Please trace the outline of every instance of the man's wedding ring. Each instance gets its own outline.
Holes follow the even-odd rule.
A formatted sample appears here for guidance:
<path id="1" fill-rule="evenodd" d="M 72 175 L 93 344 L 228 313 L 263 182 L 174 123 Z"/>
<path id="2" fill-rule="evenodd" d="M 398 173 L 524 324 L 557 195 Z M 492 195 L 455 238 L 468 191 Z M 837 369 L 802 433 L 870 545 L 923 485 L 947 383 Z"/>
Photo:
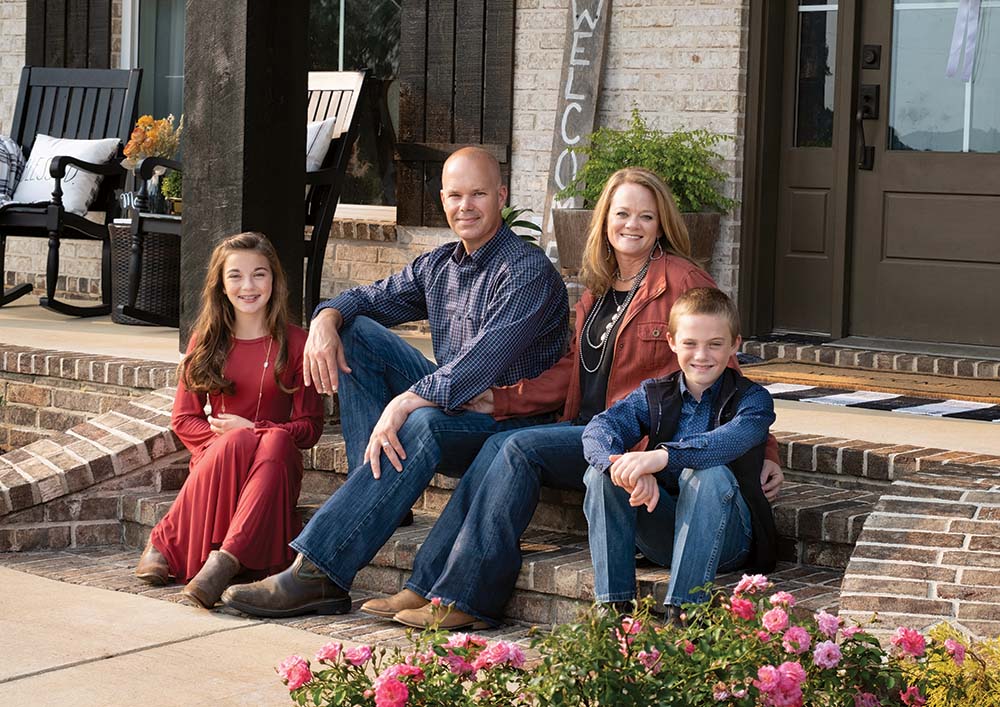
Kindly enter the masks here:
<path id="1" fill-rule="evenodd" d="M 381 444 L 382 448 L 389 447 L 391 443 L 387 440 L 383 440 Z"/>

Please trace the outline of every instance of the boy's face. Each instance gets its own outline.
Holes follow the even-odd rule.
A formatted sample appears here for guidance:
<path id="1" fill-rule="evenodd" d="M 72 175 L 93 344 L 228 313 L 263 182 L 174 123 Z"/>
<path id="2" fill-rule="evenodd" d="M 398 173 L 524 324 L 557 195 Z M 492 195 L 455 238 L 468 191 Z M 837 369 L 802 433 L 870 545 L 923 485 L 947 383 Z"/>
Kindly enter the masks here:
<path id="1" fill-rule="evenodd" d="M 711 386 L 723 373 L 731 356 L 738 350 L 741 340 L 738 336 L 734 341 L 727 321 L 723 316 L 698 314 L 685 314 L 678 317 L 676 332 L 667 334 L 671 349 L 676 353 L 680 367 L 685 377 L 685 383 L 691 388 L 704 390 Z"/>

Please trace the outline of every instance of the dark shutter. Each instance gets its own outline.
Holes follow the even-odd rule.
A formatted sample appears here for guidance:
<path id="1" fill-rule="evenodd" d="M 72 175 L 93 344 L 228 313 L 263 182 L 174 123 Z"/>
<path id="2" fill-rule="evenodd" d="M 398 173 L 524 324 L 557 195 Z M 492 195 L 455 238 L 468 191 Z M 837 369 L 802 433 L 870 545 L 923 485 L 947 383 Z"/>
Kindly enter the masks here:
<path id="1" fill-rule="evenodd" d="M 453 152 L 464 145 L 482 145 L 499 159 L 505 182 L 509 180 L 512 129 L 514 0 L 403 0 L 401 11 L 400 64 L 400 129 L 397 144 L 397 221 L 402 225 L 445 226 L 439 195 L 442 163 Z"/>
<path id="2" fill-rule="evenodd" d="M 110 69 L 111 47 L 111 0 L 28 0 L 26 24 L 26 64 L 32 66 Z"/>

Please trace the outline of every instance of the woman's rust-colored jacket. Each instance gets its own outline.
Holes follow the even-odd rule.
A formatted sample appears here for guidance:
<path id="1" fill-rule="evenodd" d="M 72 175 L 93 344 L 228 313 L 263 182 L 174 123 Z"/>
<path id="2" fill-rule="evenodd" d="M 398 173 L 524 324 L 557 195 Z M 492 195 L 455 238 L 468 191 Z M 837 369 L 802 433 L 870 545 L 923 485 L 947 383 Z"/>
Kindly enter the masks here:
<path id="1" fill-rule="evenodd" d="M 614 342 L 614 357 L 607 387 L 606 408 L 625 397 L 647 379 L 666 376 L 679 369 L 676 356 L 670 348 L 666 336 L 670 309 L 675 301 L 683 292 L 696 287 L 718 287 L 706 272 L 682 257 L 667 255 L 651 262 L 648 272 L 623 318 Z M 573 420 L 579 415 L 581 401 L 579 341 L 582 329 L 595 300 L 590 290 L 586 290 L 575 307 L 575 329 L 568 352 L 551 368 L 535 378 L 522 380 L 512 386 L 494 387 L 494 417 L 499 420 L 515 417 L 535 415 L 562 410 L 560 421 Z M 765 457 L 777 462 L 777 445 L 773 436 L 769 436 Z M 728 365 L 740 370 L 734 356 Z"/>

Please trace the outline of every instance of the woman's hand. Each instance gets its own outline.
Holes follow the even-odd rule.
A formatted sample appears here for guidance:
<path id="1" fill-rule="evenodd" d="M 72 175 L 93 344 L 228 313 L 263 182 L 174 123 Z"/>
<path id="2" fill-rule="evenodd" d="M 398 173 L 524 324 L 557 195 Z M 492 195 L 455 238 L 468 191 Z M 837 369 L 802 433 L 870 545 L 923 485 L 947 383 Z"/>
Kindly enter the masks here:
<path id="1" fill-rule="evenodd" d="M 630 506 L 635 507 L 645 505 L 647 512 L 652 512 L 658 503 L 659 495 L 659 486 L 654 476 L 650 475 L 646 475 L 639 478 L 632 491 L 629 500 Z"/>
<path id="2" fill-rule="evenodd" d="M 668 465 L 669 455 L 666 449 L 659 448 L 651 451 L 628 452 L 620 455 L 612 455 L 608 458 L 612 463 L 610 469 L 611 478 L 614 484 L 631 492 L 641 478 L 662 471 Z"/>
<path id="3" fill-rule="evenodd" d="M 784 481 L 784 477 L 780 465 L 770 460 L 765 460 L 762 467 L 760 479 L 763 492 L 769 502 L 774 502 L 778 497 Z"/>
<path id="4" fill-rule="evenodd" d="M 207 419 L 213 433 L 220 436 L 232 430 L 243 428 L 254 428 L 254 423 L 247 419 L 237 415 L 228 413 L 222 413 L 217 416 L 208 416 Z"/>
<path id="5" fill-rule="evenodd" d="M 492 389 L 489 388 L 478 395 L 460 407 L 465 410 L 485 414 L 492 414 L 495 408 L 494 403 L 494 397 Z"/>

